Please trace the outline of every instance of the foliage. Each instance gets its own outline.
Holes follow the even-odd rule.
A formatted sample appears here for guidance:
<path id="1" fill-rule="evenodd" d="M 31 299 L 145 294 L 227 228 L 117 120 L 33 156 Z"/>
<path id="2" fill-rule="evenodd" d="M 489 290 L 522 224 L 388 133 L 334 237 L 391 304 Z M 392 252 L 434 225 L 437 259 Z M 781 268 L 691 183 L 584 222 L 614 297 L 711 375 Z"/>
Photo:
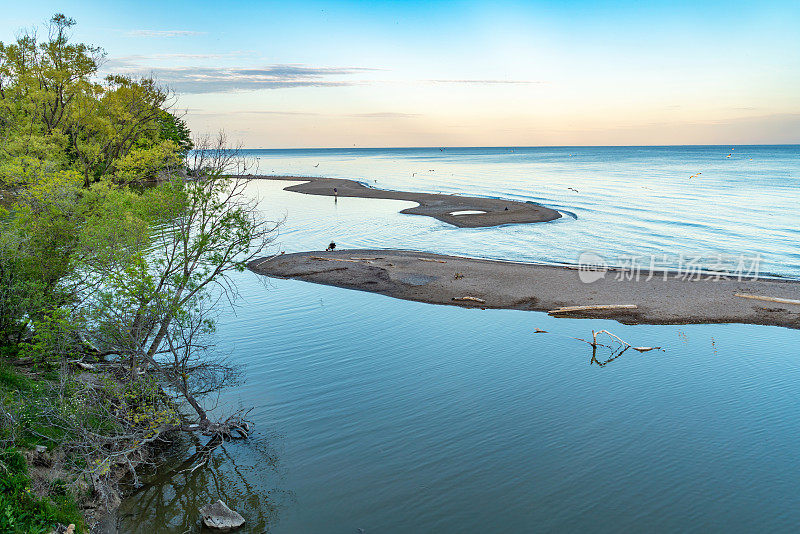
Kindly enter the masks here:
<path id="1" fill-rule="evenodd" d="M 80 532 L 83 523 L 81 514 L 69 490 L 62 484 L 56 484 L 51 494 L 46 497 L 37 497 L 30 488 L 31 481 L 25 459 L 17 449 L 10 447 L 0 451 L 0 532 L 39 533 L 51 532 L 55 525 L 75 523 Z"/>
<path id="2" fill-rule="evenodd" d="M 234 301 L 237 293 L 229 274 L 240 271 L 269 245 L 279 223 L 263 220 L 256 200 L 245 193 L 245 174 L 239 151 L 228 146 L 224 135 L 193 141 L 183 120 L 169 112 L 169 94 L 152 80 L 111 75 L 101 82 L 96 78 L 102 49 L 69 41 L 73 20 L 58 14 L 52 18 L 42 41 L 33 33 L 24 33 L 12 44 L 0 44 L 0 184 L 13 198 L 0 213 L 0 355 L 20 365 L 31 364 L 28 377 L 0 365 L 0 442 L 17 448 L 43 444 L 59 451 L 61 465 L 71 476 L 64 484 L 75 489 L 89 481 L 99 501 L 113 503 L 118 472 L 127 471 L 136 479 L 136 465 L 146 461 L 148 444 L 165 440 L 174 431 L 202 431 L 218 444 L 235 433 L 246 438 L 250 428 L 241 412 L 212 422 L 204 396 L 236 382 L 239 371 L 213 352 L 214 317 L 220 300 Z M 14 486 L 0 497 L 0 516 L 7 510 L 22 514 L 26 505 L 49 522 L 60 513 L 57 501 L 23 501 L 26 492 Z M 104 370 L 99 373 L 75 373 L 88 359 Z"/>
<path id="3" fill-rule="evenodd" d="M 192 139 L 191 132 L 182 119 L 167 111 L 162 111 L 156 119 L 160 128 L 160 137 L 165 140 L 172 141 L 177 147 L 181 155 L 185 157 L 194 147 L 194 143 Z"/>
<path id="4" fill-rule="evenodd" d="M 70 42 L 70 31 L 76 21 L 58 13 L 49 21 L 46 40 L 40 41 L 35 33 L 25 31 L 13 44 L 0 43 L 0 182 L 13 185 L 35 181 L 57 170 L 72 169 L 81 175 L 86 185 L 112 174 L 118 162 L 136 150 L 140 152 L 139 159 L 149 154 L 148 165 L 152 166 L 160 161 L 165 165 L 171 165 L 192 147 L 185 124 L 166 110 L 170 101 L 170 94 L 150 78 L 135 79 L 118 75 L 107 76 L 102 82 L 97 80 L 99 65 L 105 53 L 99 47 Z M 163 157 L 164 150 L 172 150 L 171 157 Z"/>

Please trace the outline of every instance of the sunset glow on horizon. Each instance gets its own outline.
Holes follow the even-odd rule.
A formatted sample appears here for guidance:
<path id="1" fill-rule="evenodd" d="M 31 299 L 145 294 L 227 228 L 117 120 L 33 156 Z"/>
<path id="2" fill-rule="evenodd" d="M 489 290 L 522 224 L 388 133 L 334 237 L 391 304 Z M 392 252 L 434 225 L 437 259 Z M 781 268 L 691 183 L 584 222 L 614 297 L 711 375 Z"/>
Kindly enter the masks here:
<path id="1" fill-rule="evenodd" d="M 103 72 L 153 75 L 177 93 L 177 109 L 185 110 L 187 123 L 196 133 L 224 129 L 230 137 L 254 148 L 330 147 L 728 144 L 800 144 L 800 6 L 797 2 L 749 3 L 724 2 L 639 4 L 625 1 L 603 6 L 594 2 L 483 3 L 479 2 L 330 2 L 280 3 L 140 2 L 134 7 L 89 1 L 67 8 L 59 2 L 33 1 L 6 7 L 2 41 L 9 42 L 15 28 L 39 26 L 55 12 L 64 10 L 77 21 L 74 40 L 105 45 L 108 55 Z"/>

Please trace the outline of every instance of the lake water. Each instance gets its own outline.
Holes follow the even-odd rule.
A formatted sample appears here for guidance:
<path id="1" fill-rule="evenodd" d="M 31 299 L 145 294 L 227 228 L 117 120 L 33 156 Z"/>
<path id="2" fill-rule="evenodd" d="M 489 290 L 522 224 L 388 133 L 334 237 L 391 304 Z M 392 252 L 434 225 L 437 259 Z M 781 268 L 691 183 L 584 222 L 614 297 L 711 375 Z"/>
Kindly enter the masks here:
<path id="1" fill-rule="evenodd" d="M 555 319 L 543 313 L 436 306 L 296 281 L 265 279 L 247 272 L 236 276 L 243 297 L 236 312 L 220 315 L 217 345 L 245 368 L 247 382 L 222 394 L 224 407 L 254 407 L 255 437 L 217 450 L 211 460 L 216 469 L 157 480 L 123 503 L 122 532 L 199 532 L 196 509 L 220 497 L 249 520 L 243 532 L 305 533 L 446 532 L 795 531 L 800 523 L 800 357 L 800 331 L 751 325 L 628 326 L 604 320 Z M 727 147 L 274 151 L 250 152 L 262 172 L 355 178 L 378 187 L 474 194 L 536 201 L 575 215 L 553 223 L 485 229 L 457 229 L 430 218 L 398 214 L 409 202 L 319 197 L 281 191 L 285 184 L 259 180 L 249 187 L 271 217 L 287 218 L 275 246 L 288 252 L 323 248 L 332 239 L 341 247 L 398 247 L 515 260 L 574 263 L 581 252 L 591 250 L 613 259 L 628 254 L 662 254 L 677 267 L 681 253 L 762 254 L 762 269 L 778 276 L 800 277 L 799 147 Z M 573 339 L 606 328 L 635 345 L 661 345 L 664 352 L 626 353 L 616 359 Z"/>

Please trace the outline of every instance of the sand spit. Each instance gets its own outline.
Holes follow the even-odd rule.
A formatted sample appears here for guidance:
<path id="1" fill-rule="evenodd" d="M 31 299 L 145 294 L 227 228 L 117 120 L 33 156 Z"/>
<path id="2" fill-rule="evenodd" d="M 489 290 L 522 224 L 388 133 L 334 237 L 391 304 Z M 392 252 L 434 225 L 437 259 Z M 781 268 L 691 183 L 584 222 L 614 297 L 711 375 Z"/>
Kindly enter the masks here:
<path id="1" fill-rule="evenodd" d="M 573 306 L 604 306 L 600 309 L 556 311 L 553 315 L 559 317 L 589 317 L 613 319 L 628 324 L 746 323 L 800 328 L 800 282 L 764 279 L 754 280 L 687 280 L 674 274 L 657 273 L 649 280 L 646 272 L 638 280 L 627 278 L 612 270 L 603 278 L 592 283 L 581 283 L 576 268 L 466 258 L 403 250 L 337 250 L 332 252 L 316 251 L 281 255 L 252 261 L 248 267 L 256 273 L 273 277 L 297 279 L 317 283 L 378 293 L 402 299 L 466 307 L 550 311 Z"/>
<path id="2" fill-rule="evenodd" d="M 537 204 L 508 200 L 452 195 L 395 191 L 371 188 L 353 180 L 325 178 L 279 176 L 248 176 L 248 178 L 295 181 L 304 181 L 305 183 L 289 186 L 284 190 L 307 194 L 329 196 L 386 199 L 417 202 L 419 206 L 402 210 L 401 213 L 429 216 L 458 227 L 469 228 L 499 226 L 497 225 L 545 222 L 560 218 L 561 214 L 557 211 Z M 462 215 L 457 212 L 468 212 Z"/>

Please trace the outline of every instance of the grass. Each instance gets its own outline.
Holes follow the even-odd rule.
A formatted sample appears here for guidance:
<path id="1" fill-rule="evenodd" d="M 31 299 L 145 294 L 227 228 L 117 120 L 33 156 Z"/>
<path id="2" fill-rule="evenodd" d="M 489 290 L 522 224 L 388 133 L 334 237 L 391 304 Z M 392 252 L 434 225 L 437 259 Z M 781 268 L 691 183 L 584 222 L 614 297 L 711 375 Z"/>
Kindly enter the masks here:
<path id="1" fill-rule="evenodd" d="M 17 533 L 34 534 L 51 532 L 57 523 L 66 524 L 74 523 L 80 529 L 83 525 L 81 513 L 75 501 L 64 484 L 55 484 L 52 493 L 45 497 L 37 497 L 30 489 L 31 480 L 28 471 L 28 465 L 23 455 L 16 448 L 10 447 L 0 451 L 0 533 Z"/>
<path id="2" fill-rule="evenodd" d="M 24 409 L 22 421 L 4 421 L 0 429 L 0 437 L 4 442 L 14 444 L 0 450 L 0 534 L 13 533 L 28 534 L 52 532 L 57 523 L 65 525 L 74 523 L 80 533 L 84 525 L 82 514 L 66 483 L 58 480 L 49 486 L 46 495 L 38 495 L 31 490 L 32 480 L 28 464 L 21 450 L 33 447 L 44 440 L 35 434 L 47 435 L 51 446 L 56 444 L 59 436 L 42 421 L 37 420 L 35 412 L 35 400 L 43 396 L 47 390 L 42 380 L 34 379 L 17 372 L 7 364 L 0 364 L 0 399 L 5 407 L 12 403 L 20 403 Z"/>

